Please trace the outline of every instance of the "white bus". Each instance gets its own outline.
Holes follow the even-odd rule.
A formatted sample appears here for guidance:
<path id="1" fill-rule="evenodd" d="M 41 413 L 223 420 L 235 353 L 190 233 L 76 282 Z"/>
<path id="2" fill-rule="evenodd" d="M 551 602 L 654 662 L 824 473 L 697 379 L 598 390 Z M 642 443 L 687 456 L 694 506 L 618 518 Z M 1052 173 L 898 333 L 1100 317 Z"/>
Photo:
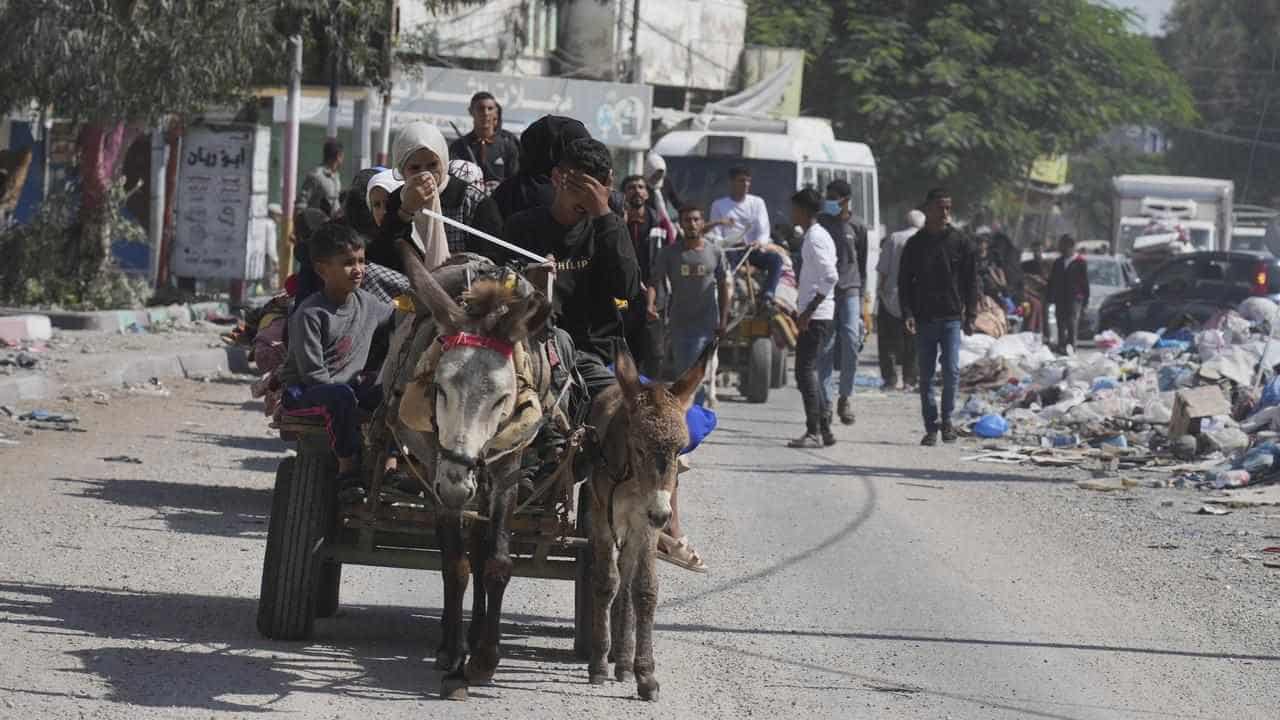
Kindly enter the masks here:
<path id="1" fill-rule="evenodd" d="M 728 194 L 729 170 L 738 164 L 751 169 L 752 193 L 765 199 L 773 225 L 791 227 L 789 206 L 790 196 L 803 187 L 812 187 L 821 193 L 834 178 L 848 181 L 852 189 L 851 210 L 868 228 L 868 275 L 864 297 L 875 298 L 875 267 L 883 231 L 878 204 L 878 179 L 875 158 L 866 144 L 836 140 L 829 121 L 820 118 L 764 119 L 718 116 L 692 119 L 691 128 L 672 131 L 661 138 L 653 148 L 667 163 L 666 182 L 682 202 L 708 209 L 713 200 Z"/>

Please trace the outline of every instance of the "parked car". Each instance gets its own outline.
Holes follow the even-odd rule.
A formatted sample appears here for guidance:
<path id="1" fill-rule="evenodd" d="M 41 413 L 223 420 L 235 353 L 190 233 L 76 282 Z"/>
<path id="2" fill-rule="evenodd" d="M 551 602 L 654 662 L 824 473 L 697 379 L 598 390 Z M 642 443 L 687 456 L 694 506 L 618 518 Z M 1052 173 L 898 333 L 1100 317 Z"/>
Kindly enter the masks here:
<path id="1" fill-rule="evenodd" d="M 1118 293 L 1140 286 L 1140 279 L 1129 258 L 1118 255 L 1087 255 L 1087 266 L 1090 289 L 1090 304 L 1085 310 L 1081 318 L 1079 334 L 1082 339 L 1091 339 L 1101 330 L 1100 317 L 1100 310 L 1106 299 Z"/>
<path id="2" fill-rule="evenodd" d="M 1270 255 L 1247 252 L 1194 252 L 1173 258 L 1155 269 L 1138 287 L 1111 295 L 1099 308 L 1099 321 L 1103 329 L 1111 329 L 1123 335 L 1136 331 L 1155 331 L 1178 323 L 1188 318 L 1195 323 L 1203 323 L 1222 310 L 1233 308 L 1249 297 L 1265 297 L 1280 302 L 1280 259 Z"/>

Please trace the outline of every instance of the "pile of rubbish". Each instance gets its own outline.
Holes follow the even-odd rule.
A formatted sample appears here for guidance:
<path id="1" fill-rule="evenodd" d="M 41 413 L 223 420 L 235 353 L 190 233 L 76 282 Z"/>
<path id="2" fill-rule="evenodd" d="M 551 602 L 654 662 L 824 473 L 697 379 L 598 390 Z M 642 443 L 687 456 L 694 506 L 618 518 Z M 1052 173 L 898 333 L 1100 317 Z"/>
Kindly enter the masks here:
<path id="1" fill-rule="evenodd" d="M 969 460 L 1087 467 L 1100 478 L 1126 471 L 1150 471 L 1162 477 L 1135 483 L 1151 486 L 1189 486 L 1218 489 L 1256 485 L 1280 479 L 1280 306 L 1265 298 L 1249 298 L 1235 310 L 1218 313 L 1200 328 L 1133 333 L 1124 339 L 1109 330 L 1095 337 L 1096 351 L 1057 357 L 1033 332 L 995 338 L 979 334 L 964 338 L 960 352 L 961 390 L 968 398 L 952 419 L 957 426 L 980 438 L 999 441 Z"/>

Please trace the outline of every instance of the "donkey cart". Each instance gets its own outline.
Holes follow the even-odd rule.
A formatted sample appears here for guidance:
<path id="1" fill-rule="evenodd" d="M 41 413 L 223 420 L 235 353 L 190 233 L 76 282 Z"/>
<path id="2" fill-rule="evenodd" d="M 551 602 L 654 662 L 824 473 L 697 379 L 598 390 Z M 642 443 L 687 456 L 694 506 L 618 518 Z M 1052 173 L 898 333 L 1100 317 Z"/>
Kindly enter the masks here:
<path id="1" fill-rule="evenodd" d="M 357 504 L 340 503 L 335 485 L 336 462 L 329 447 L 324 422 L 318 418 L 286 416 L 276 424 L 284 438 L 295 441 L 297 454 L 282 461 L 277 470 L 265 553 L 257 621 L 258 630 L 266 637 L 281 640 L 303 640 L 311 636 L 315 618 L 331 618 L 338 609 L 343 564 L 432 570 L 442 569 L 441 551 L 436 535 L 436 508 L 430 499 L 382 485 L 382 472 L 370 472 L 368 500 Z M 589 501 L 576 495 L 570 474 L 555 473 L 564 479 L 541 477 L 515 510 L 511 523 L 514 576 L 567 580 L 575 582 L 574 651 L 585 660 L 591 645 L 591 556 L 589 539 Z M 463 513 L 465 525 L 488 521 L 474 510 Z"/>
<path id="2" fill-rule="evenodd" d="M 720 346 L 719 352 L 723 369 L 737 371 L 739 391 L 749 403 L 767 403 L 770 390 L 785 387 L 787 382 L 787 355 L 794 349 L 796 330 L 791 315 L 794 311 L 796 293 L 794 275 L 784 274 L 775 299 L 775 305 L 766 307 L 757 302 L 758 282 L 744 256 L 734 270 L 734 288 L 728 334 Z"/>

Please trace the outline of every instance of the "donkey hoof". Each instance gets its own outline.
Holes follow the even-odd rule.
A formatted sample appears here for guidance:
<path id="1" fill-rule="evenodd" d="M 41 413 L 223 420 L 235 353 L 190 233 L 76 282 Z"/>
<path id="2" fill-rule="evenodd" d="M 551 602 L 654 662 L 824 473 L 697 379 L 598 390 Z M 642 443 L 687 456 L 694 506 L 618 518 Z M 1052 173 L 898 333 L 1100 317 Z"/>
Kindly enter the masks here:
<path id="1" fill-rule="evenodd" d="M 446 700 L 455 701 L 466 701 L 468 698 L 468 685 L 465 679 L 461 678 L 447 677 L 442 680 L 441 691 L 441 697 Z"/>
<path id="2" fill-rule="evenodd" d="M 619 682 L 630 682 L 634 680 L 635 676 L 632 670 L 615 664 L 615 679 Z"/>
<path id="3" fill-rule="evenodd" d="M 478 656 L 472 656 L 466 666 L 465 673 L 467 681 L 471 684 L 485 684 L 491 682 L 495 674 L 496 668 L 478 661 Z"/>
<path id="4" fill-rule="evenodd" d="M 589 675 L 589 682 L 591 685 L 600 686 L 606 684 L 609 678 L 607 674 L 599 674 L 593 673 Z"/>
<path id="5" fill-rule="evenodd" d="M 637 691 L 640 698 L 645 701 L 656 702 L 659 700 L 659 682 L 654 678 L 651 677 L 646 679 L 642 679 L 637 682 Z"/>

